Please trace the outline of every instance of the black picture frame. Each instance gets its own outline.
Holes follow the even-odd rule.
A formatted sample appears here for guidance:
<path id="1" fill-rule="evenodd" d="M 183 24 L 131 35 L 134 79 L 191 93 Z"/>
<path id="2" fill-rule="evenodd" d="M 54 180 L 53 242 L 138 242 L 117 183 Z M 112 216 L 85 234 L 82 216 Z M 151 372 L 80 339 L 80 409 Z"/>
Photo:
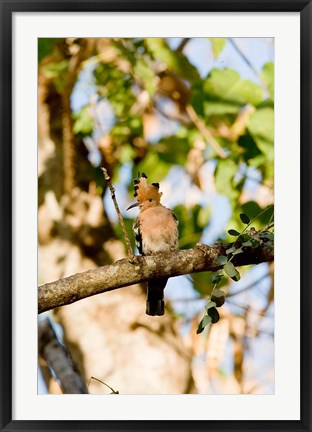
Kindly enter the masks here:
<path id="1" fill-rule="evenodd" d="M 106 0 L 80 1 L 44 0 L 22 1 L 0 0 L 1 8 L 1 121 L 0 125 L 1 135 L 0 155 L 1 167 L 1 218 L 0 233 L 1 237 L 0 262 L 1 287 L 0 294 L 1 321 L 0 344 L 1 365 L 0 370 L 0 419 L 1 431 L 59 431 L 72 430 L 79 431 L 116 430 L 120 431 L 137 430 L 177 430 L 181 431 L 192 430 L 226 431 L 237 430 L 260 431 L 284 431 L 288 430 L 305 431 L 312 431 L 311 410 L 311 290 L 311 229 L 310 225 L 311 217 L 311 121 L 312 117 L 311 106 L 312 48 L 311 37 L 312 7 L 311 0 L 241 0 L 187 1 L 183 0 L 133 1 Z M 12 421 L 12 256 L 12 182 L 12 107 L 12 52 L 12 17 L 14 12 L 95 12 L 97 11 L 132 12 L 248 12 L 300 12 L 301 52 L 301 131 L 300 135 L 301 149 L 300 175 L 301 179 L 300 195 L 301 199 L 301 239 L 301 273 L 300 277 L 301 289 L 300 305 L 301 309 L 300 324 L 301 328 L 300 337 L 301 348 L 300 373 L 301 410 L 300 421 L 248 421 L 244 420 L 234 421 L 138 421 Z M 291 227 L 290 226 L 289 242 L 291 248 Z"/>

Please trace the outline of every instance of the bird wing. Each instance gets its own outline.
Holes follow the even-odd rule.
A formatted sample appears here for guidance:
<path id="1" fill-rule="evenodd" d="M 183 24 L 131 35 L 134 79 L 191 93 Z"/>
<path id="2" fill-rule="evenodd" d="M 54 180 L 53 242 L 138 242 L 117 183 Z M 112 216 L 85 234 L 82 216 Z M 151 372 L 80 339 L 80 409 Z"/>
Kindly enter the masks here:
<path id="1" fill-rule="evenodd" d="M 172 216 L 175 221 L 178 227 L 179 224 L 179 221 L 177 217 L 173 211 L 171 211 Z"/>
<path id="2" fill-rule="evenodd" d="M 133 229 L 135 236 L 135 243 L 141 255 L 144 255 L 142 245 L 142 236 L 141 231 L 139 218 L 136 218 L 133 224 Z"/>

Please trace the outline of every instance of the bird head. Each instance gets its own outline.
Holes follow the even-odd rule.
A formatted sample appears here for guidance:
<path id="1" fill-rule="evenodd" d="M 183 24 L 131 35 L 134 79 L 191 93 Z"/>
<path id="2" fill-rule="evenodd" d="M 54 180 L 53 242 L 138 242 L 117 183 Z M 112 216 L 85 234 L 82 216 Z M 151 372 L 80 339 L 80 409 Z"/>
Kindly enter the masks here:
<path id="1" fill-rule="evenodd" d="M 159 190 L 159 183 L 155 183 L 149 184 L 147 182 L 147 177 L 145 173 L 139 174 L 138 173 L 138 178 L 133 179 L 135 194 L 134 192 L 134 196 L 137 200 L 137 202 L 128 207 L 127 210 L 139 206 L 141 211 L 147 209 L 147 208 L 156 206 L 160 204 L 160 199 L 162 194 Z"/>

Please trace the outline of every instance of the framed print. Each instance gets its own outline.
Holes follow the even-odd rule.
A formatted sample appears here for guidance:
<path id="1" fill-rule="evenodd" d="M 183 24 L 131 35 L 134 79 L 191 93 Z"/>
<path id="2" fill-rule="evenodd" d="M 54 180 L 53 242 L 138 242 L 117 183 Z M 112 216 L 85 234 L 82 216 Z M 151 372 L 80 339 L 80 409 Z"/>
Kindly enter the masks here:
<path id="1" fill-rule="evenodd" d="M 260 430 L 311 430 L 311 342 L 310 297 L 311 87 L 311 1 L 220 1 L 196 2 L 90 2 L 2 1 L 1 150 L 1 430 Z"/>

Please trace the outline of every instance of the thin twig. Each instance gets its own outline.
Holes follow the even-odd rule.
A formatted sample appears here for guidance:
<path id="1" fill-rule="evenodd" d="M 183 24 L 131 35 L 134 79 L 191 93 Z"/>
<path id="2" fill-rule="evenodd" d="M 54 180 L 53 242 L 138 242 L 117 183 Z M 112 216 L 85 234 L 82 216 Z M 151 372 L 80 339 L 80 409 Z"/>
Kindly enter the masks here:
<path id="1" fill-rule="evenodd" d="M 104 382 L 99 379 L 95 377 L 91 376 L 89 381 L 88 384 L 88 389 L 92 379 L 95 380 L 108 387 L 112 392 L 111 394 L 119 394 L 119 391 L 115 391 L 114 389 Z"/>
<path id="2" fill-rule="evenodd" d="M 124 236 L 126 244 L 128 255 L 128 257 L 132 260 L 134 255 L 125 225 L 116 199 L 114 186 L 113 188 L 111 181 L 106 169 L 107 168 L 101 167 L 102 171 L 103 171 L 104 177 L 109 187 L 111 194 L 112 199 L 114 203 L 115 207 L 119 220 Z"/>
<path id="3" fill-rule="evenodd" d="M 261 282 L 267 277 L 269 276 L 269 273 L 266 273 L 253 283 L 240 290 L 233 293 L 228 293 L 225 295 L 227 303 L 242 309 L 246 310 L 247 307 L 243 305 L 237 303 L 233 301 L 230 297 L 248 290 L 253 288 Z M 174 303 L 179 302 L 201 301 L 203 301 L 206 299 L 203 297 L 193 297 L 195 298 L 174 299 L 170 300 Z M 265 311 L 261 310 L 258 310 L 249 306 L 248 305 L 248 309 L 249 309 L 253 312 L 259 314 L 260 317 L 268 316 Z M 259 332 L 258 328 L 257 331 Z"/>
<path id="4" fill-rule="evenodd" d="M 263 311 L 250 306 L 249 305 L 247 306 L 240 303 L 238 303 L 234 301 L 230 298 L 231 299 L 227 299 L 227 304 L 234 306 L 243 310 L 246 310 L 246 308 L 249 308 L 252 313 L 257 314 L 261 317 L 261 316 L 265 316 L 268 318 L 273 318 L 273 316 L 263 312 Z"/>
<path id="5" fill-rule="evenodd" d="M 273 227 L 274 227 L 274 221 L 271 222 L 260 230 L 259 232 L 261 233 L 267 231 Z"/>
<path id="6" fill-rule="evenodd" d="M 182 52 L 187 43 L 189 42 L 190 38 L 183 38 L 176 50 L 176 51 L 181 52 Z"/>
<path id="7" fill-rule="evenodd" d="M 226 298 L 232 297 L 242 293 L 257 286 L 257 285 L 269 276 L 269 272 L 267 272 L 256 280 L 257 281 L 254 281 L 243 288 L 237 291 L 231 292 L 226 295 Z"/>
<path id="8" fill-rule="evenodd" d="M 250 61 L 246 56 L 241 50 L 233 39 L 234 38 L 228 38 L 229 42 L 231 43 L 233 47 L 242 58 L 249 67 L 254 73 L 258 78 L 258 72 Z"/>
<path id="9" fill-rule="evenodd" d="M 267 91 L 266 85 L 265 84 L 260 75 L 256 69 L 250 61 L 246 56 L 241 50 L 234 40 L 233 38 L 228 38 L 228 40 L 236 51 L 241 57 L 253 72 L 255 75 L 260 81 L 262 88 Z"/>
<path id="10" fill-rule="evenodd" d="M 255 281 L 243 288 L 239 290 L 234 292 L 226 293 L 225 297 L 227 299 L 251 289 L 255 287 L 266 278 L 271 275 L 267 272 Z M 174 303 L 179 302 L 185 302 L 202 301 L 206 301 L 205 297 L 195 297 L 191 298 L 178 298 L 170 300 Z"/>
<path id="11" fill-rule="evenodd" d="M 226 157 L 226 153 L 213 136 L 211 132 L 206 126 L 202 120 L 197 116 L 197 114 L 191 105 L 187 105 L 186 107 L 186 111 L 192 121 L 207 141 L 216 152 L 219 157 L 224 158 Z"/>

